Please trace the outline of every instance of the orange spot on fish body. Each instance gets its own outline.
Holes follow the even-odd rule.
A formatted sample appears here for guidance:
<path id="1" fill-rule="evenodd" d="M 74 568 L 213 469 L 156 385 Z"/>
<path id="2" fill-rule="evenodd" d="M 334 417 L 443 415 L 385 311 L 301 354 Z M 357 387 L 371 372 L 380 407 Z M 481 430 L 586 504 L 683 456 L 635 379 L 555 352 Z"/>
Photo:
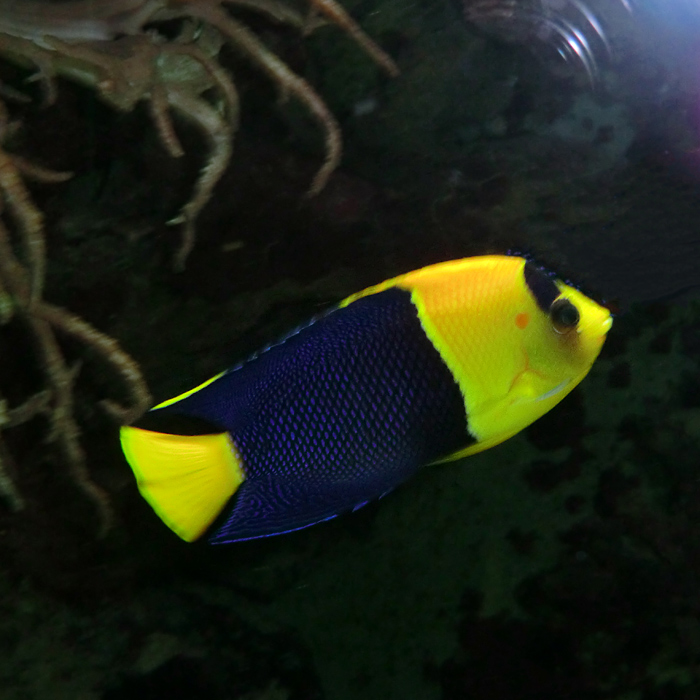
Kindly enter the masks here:
<path id="1" fill-rule="evenodd" d="M 528 325 L 530 320 L 529 314 L 523 312 L 517 314 L 515 318 L 515 323 L 517 327 L 521 329 L 525 329 Z"/>

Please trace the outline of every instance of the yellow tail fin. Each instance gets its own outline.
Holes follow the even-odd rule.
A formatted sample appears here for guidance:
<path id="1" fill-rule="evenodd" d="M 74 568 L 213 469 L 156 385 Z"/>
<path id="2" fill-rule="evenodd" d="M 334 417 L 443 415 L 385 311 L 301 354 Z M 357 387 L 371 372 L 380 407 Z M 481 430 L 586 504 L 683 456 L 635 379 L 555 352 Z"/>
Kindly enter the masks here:
<path id="1" fill-rule="evenodd" d="M 190 542 L 201 536 L 218 515 L 245 478 L 240 458 L 228 433 L 189 436 L 160 433 L 125 425 L 121 430 L 121 446 L 136 477 L 138 487 L 142 495 L 168 527 L 184 540 Z"/>

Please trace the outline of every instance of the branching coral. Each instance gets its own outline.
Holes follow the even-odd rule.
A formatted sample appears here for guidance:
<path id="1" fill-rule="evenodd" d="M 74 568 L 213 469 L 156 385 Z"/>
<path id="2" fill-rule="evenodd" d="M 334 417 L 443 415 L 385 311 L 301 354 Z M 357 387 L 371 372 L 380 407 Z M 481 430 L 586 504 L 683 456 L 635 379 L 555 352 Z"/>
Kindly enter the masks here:
<path id="1" fill-rule="evenodd" d="M 139 102 L 146 102 L 164 149 L 174 158 L 185 155 L 173 123 L 173 113 L 190 121 L 209 141 L 209 153 L 188 201 L 171 223 L 182 224 L 182 239 L 174 265 L 181 270 L 194 244 L 196 220 L 229 162 L 239 119 L 239 98 L 234 79 L 217 61 L 223 45 L 230 45 L 275 83 L 283 97 L 293 96 L 302 103 L 323 130 L 326 157 L 308 189 L 311 196 L 320 191 L 339 162 L 342 149 L 339 125 L 321 98 L 306 80 L 292 71 L 256 34 L 232 15 L 230 9 L 241 8 L 306 33 L 328 22 L 341 28 L 390 76 L 398 75 L 397 67 L 334 0 L 311 0 L 308 16 L 281 0 L 71 0 L 53 3 L 48 0 L 0 0 L 0 56 L 37 71 L 34 79 L 41 81 L 46 104 L 56 101 L 58 76 L 87 86 L 113 109 L 129 113 Z M 10 450 L 6 447 L 5 431 L 41 415 L 49 421 L 48 440 L 57 446 L 75 482 L 97 507 L 103 532 L 112 520 L 110 501 L 88 472 L 74 405 L 74 386 L 79 368 L 70 366 L 58 338 L 68 336 L 94 351 L 115 371 L 131 400 L 127 407 L 105 400 L 102 405 L 118 422 L 130 422 L 149 406 L 150 396 L 137 364 L 110 338 L 70 312 L 46 301 L 42 295 L 47 266 L 44 220 L 24 181 L 61 182 L 71 174 L 48 171 L 5 150 L 10 125 L 4 104 L 0 103 L 0 278 L 0 329 L 14 319 L 19 320 L 32 340 L 43 379 L 43 388 L 11 408 L 0 392 L 0 494 L 15 510 L 23 507 L 23 499 L 12 478 L 14 467 Z M 1 86 L 6 98 L 17 94 L 7 86 Z"/>
<path id="2" fill-rule="evenodd" d="M 57 4 L 33 0 L 19 3 L 14 0 L 0 0 L 0 54 L 37 67 L 49 101 L 55 97 L 54 77 L 63 76 L 90 86 L 113 108 L 129 112 L 141 100 L 147 101 L 163 144 L 174 158 L 184 155 L 171 120 L 171 110 L 193 122 L 208 138 L 211 150 L 190 198 L 172 223 L 183 223 L 183 239 L 174 265 L 181 270 L 194 242 L 194 223 L 230 160 L 239 114 L 238 94 L 233 80 L 216 61 L 222 45 L 229 44 L 263 72 L 277 85 L 283 97 L 293 96 L 303 103 L 324 132 L 325 160 L 310 185 L 309 195 L 319 193 L 340 161 L 342 146 L 340 129 L 333 115 L 311 85 L 283 62 L 249 29 L 226 10 L 239 7 L 258 12 L 271 20 L 307 32 L 327 21 L 344 29 L 389 76 L 399 74 L 393 60 L 369 38 L 335 0 L 310 0 L 311 12 L 307 18 L 292 6 L 277 0 L 74 0 Z M 167 20 L 180 20 L 182 29 L 174 40 L 150 29 Z"/>
<path id="3" fill-rule="evenodd" d="M 35 205 L 24 183 L 24 177 L 47 182 L 63 181 L 71 174 L 50 172 L 9 154 L 0 147 L 0 192 L 3 208 L 0 224 L 0 326 L 8 323 L 17 315 L 31 337 L 43 375 L 45 388 L 28 397 L 21 405 L 10 409 L 0 394 L 0 492 L 16 511 L 23 506 L 23 500 L 9 473 L 10 453 L 3 440 L 4 430 L 24 423 L 39 415 L 47 416 L 49 423 L 48 441 L 55 444 L 69 468 L 73 480 L 97 506 L 102 532 L 108 528 L 112 520 L 111 508 L 106 494 L 90 477 L 80 439 L 80 429 L 75 419 L 73 387 L 79 368 L 69 366 L 56 336 L 62 334 L 69 336 L 94 350 L 118 373 L 130 398 L 130 405 L 122 406 L 112 401 L 103 401 L 104 408 L 119 422 L 130 422 L 146 409 L 150 402 L 150 395 L 137 365 L 119 346 L 115 340 L 97 330 L 81 318 L 44 300 L 42 296 L 46 266 L 43 216 Z M 0 137 L 7 131 L 7 121 L 0 118 Z"/>

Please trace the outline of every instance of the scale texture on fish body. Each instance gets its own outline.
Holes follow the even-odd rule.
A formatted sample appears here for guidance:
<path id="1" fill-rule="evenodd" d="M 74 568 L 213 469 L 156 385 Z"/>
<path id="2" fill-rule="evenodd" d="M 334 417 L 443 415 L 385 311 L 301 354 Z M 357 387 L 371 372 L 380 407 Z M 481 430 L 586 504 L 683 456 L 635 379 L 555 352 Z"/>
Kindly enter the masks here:
<path id="1" fill-rule="evenodd" d="M 598 353 L 611 323 L 609 312 L 571 287 L 553 279 L 516 256 L 482 256 L 430 266 L 393 279 L 349 297 L 336 308 L 250 360 L 151 410 L 139 424 L 122 428 L 122 446 L 144 497 L 169 527 L 188 542 L 206 534 L 210 543 L 223 543 L 291 532 L 355 509 L 386 494 L 425 465 L 462 457 L 500 443 L 554 407 L 586 374 Z"/>

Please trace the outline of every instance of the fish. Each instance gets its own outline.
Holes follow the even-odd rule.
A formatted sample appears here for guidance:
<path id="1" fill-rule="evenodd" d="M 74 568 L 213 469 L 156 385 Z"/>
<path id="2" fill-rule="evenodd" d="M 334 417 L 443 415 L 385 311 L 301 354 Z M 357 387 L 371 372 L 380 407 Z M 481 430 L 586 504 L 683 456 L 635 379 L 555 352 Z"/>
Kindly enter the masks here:
<path id="1" fill-rule="evenodd" d="M 120 427 L 121 445 L 140 492 L 163 522 L 183 540 L 222 544 L 287 533 L 331 519 L 385 496 L 421 469 L 470 456 L 507 440 L 553 408 L 584 379 L 599 353 L 613 321 L 609 309 L 520 256 L 484 255 L 438 263 L 403 274 L 349 296 L 334 308 L 232 368 L 179 395 L 156 405 L 134 424 Z"/>

